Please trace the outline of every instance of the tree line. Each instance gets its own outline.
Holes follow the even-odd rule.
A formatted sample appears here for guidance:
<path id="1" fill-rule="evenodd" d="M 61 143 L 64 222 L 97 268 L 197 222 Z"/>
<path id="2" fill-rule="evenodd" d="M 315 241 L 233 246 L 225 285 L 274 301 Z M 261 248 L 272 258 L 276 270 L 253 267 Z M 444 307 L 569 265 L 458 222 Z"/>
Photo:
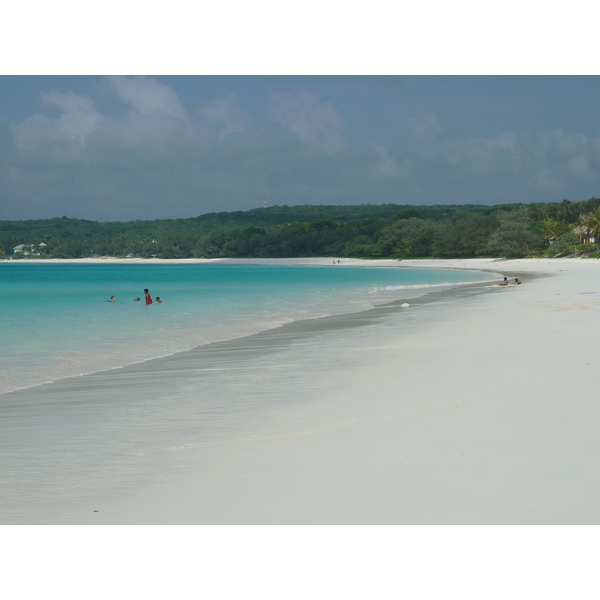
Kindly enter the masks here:
<path id="1" fill-rule="evenodd" d="M 18 221 L 0 221 L 0 254 L 5 258 L 21 259 L 46 257 L 63 258 L 80 258 L 93 256 L 179 258 L 275 258 L 320 256 L 382 258 L 434 257 L 457 258 L 492 256 L 518 257 L 539 255 L 594 254 L 597 250 L 595 241 L 600 237 L 600 198 L 592 198 L 586 201 L 529 204 L 412 206 L 395 204 L 338 206 L 276 206 L 246 211 L 212 213 L 189 219 L 119 222 L 98 222 L 64 217 L 51 219 Z"/>

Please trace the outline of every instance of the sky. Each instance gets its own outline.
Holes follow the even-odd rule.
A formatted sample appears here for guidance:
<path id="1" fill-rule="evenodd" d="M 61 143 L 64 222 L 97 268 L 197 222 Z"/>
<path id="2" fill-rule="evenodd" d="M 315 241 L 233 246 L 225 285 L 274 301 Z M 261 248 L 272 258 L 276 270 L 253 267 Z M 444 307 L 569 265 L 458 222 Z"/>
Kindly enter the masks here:
<path id="1" fill-rule="evenodd" d="M 65 216 L 102 221 L 192 217 L 209 212 L 244 210 L 268 205 L 393 203 L 404 204 L 483 204 L 545 202 L 586 199 L 600 194 L 600 76 L 125 76 L 0 76 L 0 179 L 3 192 L 0 220 L 15 220 Z"/>
<path id="2" fill-rule="evenodd" d="M 429 3 L 392 13 L 388 4 L 375 0 L 370 11 L 339 11 L 339 4 L 309 0 L 302 11 L 274 12 L 271 4 L 227 3 L 190 16 L 188 6 L 175 0 L 167 14 L 140 10 L 140 2 L 108 3 L 106 11 L 80 14 L 62 0 L 51 9 L 39 3 L 36 21 L 29 20 L 30 5 L 9 8 L 12 23 L 26 22 L 27 29 L 8 28 L 0 42 L 0 220 L 38 219 L 64 216 L 102 221 L 193 217 L 209 212 L 245 210 L 264 206 L 310 204 L 483 204 L 576 201 L 600 195 L 600 78 L 594 71 L 593 20 L 581 20 L 574 0 L 571 13 L 545 11 L 542 23 L 535 3 L 507 2 L 500 11 L 474 13 L 469 3 Z M 111 17 L 118 6 L 120 19 Z M 556 32 L 562 26 L 559 45 Z"/>

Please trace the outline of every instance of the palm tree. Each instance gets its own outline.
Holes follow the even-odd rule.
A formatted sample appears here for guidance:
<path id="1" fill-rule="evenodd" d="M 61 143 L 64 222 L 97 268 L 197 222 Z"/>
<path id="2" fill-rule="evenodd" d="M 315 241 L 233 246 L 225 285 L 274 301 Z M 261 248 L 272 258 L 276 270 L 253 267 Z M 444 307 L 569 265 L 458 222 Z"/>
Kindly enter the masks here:
<path id="1" fill-rule="evenodd" d="M 571 230 L 571 226 L 564 221 L 557 221 L 550 217 L 546 219 L 543 223 L 542 233 L 545 239 L 548 243 L 552 243 L 552 241 L 558 241 L 563 234 L 567 233 Z"/>
<path id="2" fill-rule="evenodd" d="M 586 213 L 579 216 L 579 225 L 574 232 L 580 234 L 583 238 L 580 243 L 588 243 L 589 240 L 596 225 L 597 219 L 594 215 L 594 213 Z"/>
<path id="3" fill-rule="evenodd" d="M 594 211 L 589 214 L 589 222 L 591 226 L 591 233 L 593 237 L 593 243 L 597 242 L 599 237 L 600 229 L 600 206 Z"/>

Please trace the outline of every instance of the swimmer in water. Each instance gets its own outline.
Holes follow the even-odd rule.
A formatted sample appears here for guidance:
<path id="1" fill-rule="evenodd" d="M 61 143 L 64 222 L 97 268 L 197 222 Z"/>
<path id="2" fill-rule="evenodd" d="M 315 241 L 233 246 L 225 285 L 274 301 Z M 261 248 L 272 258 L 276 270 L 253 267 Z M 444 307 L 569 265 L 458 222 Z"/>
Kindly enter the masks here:
<path id="1" fill-rule="evenodd" d="M 138 302 L 142 299 L 139 298 L 137 298 L 133 300 L 135 301 L 133 302 Z"/>
<path id="2" fill-rule="evenodd" d="M 150 294 L 148 289 L 146 289 L 144 290 L 145 296 L 145 301 L 146 305 L 151 305 L 152 303 L 152 298 Z"/>
<path id="3" fill-rule="evenodd" d="M 116 297 L 115 296 L 111 296 L 110 300 L 108 301 L 110 302 L 114 302 L 116 301 Z"/>
<path id="4" fill-rule="evenodd" d="M 163 301 L 157 296 L 155 300 L 158 303 L 163 303 Z"/>

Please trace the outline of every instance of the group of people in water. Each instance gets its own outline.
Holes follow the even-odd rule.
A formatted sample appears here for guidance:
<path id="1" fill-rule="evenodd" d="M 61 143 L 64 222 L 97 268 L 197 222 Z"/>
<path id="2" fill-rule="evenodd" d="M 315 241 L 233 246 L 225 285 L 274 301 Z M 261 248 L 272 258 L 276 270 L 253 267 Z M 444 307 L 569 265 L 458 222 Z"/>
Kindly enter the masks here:
<path id="1" fill-rule="evenodd" d="M 153 304 L 153 301 L 148 289 L 144 289 L 145 299 L 145 305 L 149 305 Z M 156 304 L 157 303 L 163 303 L 163 302 L 158 295 L 155 299 Z M 116 296 L 111 296 L 110 301 L 111 302 L 115 302 L 116 300 Z M 133 300 L 135 302 L 140 302 L 141 298 L 138 297 Z"/>
<path id="2" fill-rule="evenodd" d="M 148 289 L 144 289 L 145 299 L 145 305 L 150 305 L 154 303 Z M 507 286 L 511 285 L 509 281 L 507 277 L 505 276 L 500 286 Z M 521 285 L 522 281 L 518 278 L 514 278 L 514 282 L 512 285 Z M 158 296 L 154 299 L 156 303 L 164 303 Z M 112 295 L 109 302 L 116 302 L 116 296 Z M 134 302 L 140 302 L 141 298 L 134 298 Z"/>
<path id="3" fill-rule="evenodd" d="M 500 286 L 506 286 L 510 285 L 510 284 L 507 277 L 505 276 L 502 283 L 501 282 Z M 521 285 L 521 280 L 515 277 L 513 285 Z"/>

